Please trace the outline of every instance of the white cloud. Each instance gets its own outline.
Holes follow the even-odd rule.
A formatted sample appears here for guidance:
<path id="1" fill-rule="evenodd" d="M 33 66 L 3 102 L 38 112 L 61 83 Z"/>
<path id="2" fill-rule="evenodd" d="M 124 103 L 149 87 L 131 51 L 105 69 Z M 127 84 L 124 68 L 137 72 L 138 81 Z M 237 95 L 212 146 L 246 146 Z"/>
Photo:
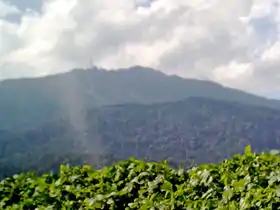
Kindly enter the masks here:
<path id="1" fill-rule="evenodd" d="M 116 1 L 106 0 L 82 0 L 45 0 L 42 13 L 28 12 L 23 15 L 20 23 L 12 23 L 0 19 L 0 41 L 4 43 L 0 45 L 0 53 L 2 65 L 0 77 L 36 76 L 68 70 L 77 67 L 89 66 L 91 60 L 96 65 L 108 68 L 128 67 L 132 65 L 141 65 L 154 67 L 166 72 L 188 77 L 210 79 L 229 86 L 264 94 L 280 90 L 279 69 L 280 69 L 279 42 L 280 16 L 277 4 L 280 0 L 191 0 L 187 1 L 183 0 L 120 0 Z M 22 66 L 22 71 L 17 67 Z"/>
<path id="2" fill-rule="evenodd" d="M 152 1 L 153 0 L 135 0 L 135 2 L 136 6 L 141 7 L 149 7 L 151 5 Z"/>
<path id="3" fill-rule="evenodd" d="M 264 51 L 261 57 L 261 58 L 264 62 L 268 61 L 266 62 L 272 62 L 276 61 L 275 62 L 279 61 L 280 55 L 280 40 L 276 42 L 270 47 L 265 50 Z"/>
<path id="4" fill-rule="evenodd" d="M 12 14 L 19 13 L 19 10 L 13 5 L 8 4 L 6 1 L 2 0 L 0 0 L 0 18 L 2 18 L 8 15 Z"/>

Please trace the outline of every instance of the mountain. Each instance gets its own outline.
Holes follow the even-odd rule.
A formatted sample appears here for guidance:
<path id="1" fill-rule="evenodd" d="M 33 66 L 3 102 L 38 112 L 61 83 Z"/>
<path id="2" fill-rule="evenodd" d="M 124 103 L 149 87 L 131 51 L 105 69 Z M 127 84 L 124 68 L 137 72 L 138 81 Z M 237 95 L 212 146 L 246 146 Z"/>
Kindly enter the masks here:
<path id="1" fill-rule="evenodd" d="M 253 105 L 280 109 L 280 102 L 275 100 L 271 100 L 243 92 L 238 90 L 227 88 L 213 82 L 190 79 L 185 79 L 175 76 L 169 76 L 153 69 L 136 66 L 126 69 L 120 69 L 116 71 L 107 71 L 103 69 L 75 70 L 65 73 L 38 78 L 31 78 L 7 80 L 0 82 L 0 130 L 4 130 L 19 131 L 39 127 L 48 122 L 58 120 L 61 118 L 69 117 L 74 124 L 81 124 L 84 119 L 80 116 L 92 108 L 107 105 L 113 105 L 129 103 L 148 104 L 181 100 L 190 97 L 208 97 L 216 99 Z"/>
<path id="2" fill-rule="evenodd" d="M 49 123 L 39 128 L 22 132 L 6 133 L 0 136 L 0 170 L 3 176 L 27 170 L 32 170 L 44 172 L 58 168 L 61 163 L 68 162 L 72 164 L 81 164 L 85 162 L 91 164 L 104 165 L 132 157 L 157 161 L 169 159 L 174 166 L 186 162 L 190 163 L 193 159 L 197 164 L 221 161 L 237 153 L 242 153 L 245 146 L 251 144 L 254 151 L 264 151 L 280 148 L 280 110 L 242 104 L 207 98 L 191 97 L 184 100 L 173 102 L 156 103 L 147 105 L 133 104 L 107 106 L 95 108 L 85 114 L 83 126 L 73 124 L 69 118 Z"/>

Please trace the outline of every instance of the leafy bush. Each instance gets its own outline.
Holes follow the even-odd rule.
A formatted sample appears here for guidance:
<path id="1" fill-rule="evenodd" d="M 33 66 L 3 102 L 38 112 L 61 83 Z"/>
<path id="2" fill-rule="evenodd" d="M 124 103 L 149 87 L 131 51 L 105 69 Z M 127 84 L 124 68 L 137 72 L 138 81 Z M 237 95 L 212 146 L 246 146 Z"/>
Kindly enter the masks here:
<path id="1" fill-rule="evenodd" d="M 276 154 L 263 153 L 259 154 L 251 153 L 250 147 L 246 147 L 244 155 L 236 155 L 230 159 L 217 164 L 202 165 L 188 170 L 180 169 L 176 170 L 168 167 L 166 162 L 158 163 L 146 162 L 130 159 L 105 168 L 99 171 L 93 169 L 89 166 L 75 167 L 61 166 L 59 174 L 49 174 L 38 176 L 32 173 L 19 174 L 5 179 L 0 184 L 0 209 L 7 209 L 120 209 L 164 209 L 168 210 L 175 209 L 245 209 L 280 209 L 280 157 Z"/>

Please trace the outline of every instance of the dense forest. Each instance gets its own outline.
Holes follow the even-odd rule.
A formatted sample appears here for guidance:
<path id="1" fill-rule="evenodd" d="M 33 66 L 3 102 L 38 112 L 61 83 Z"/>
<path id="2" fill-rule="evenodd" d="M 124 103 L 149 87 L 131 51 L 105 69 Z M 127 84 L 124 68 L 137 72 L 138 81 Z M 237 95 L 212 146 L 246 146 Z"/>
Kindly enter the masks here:
<path id="1" fill-rule="evenodd" d="M 16 133 L 2 132 L 0 136 L 0 171 L 2 177 L 24 171 L 48 172 L 52 170 L 58 171 L 60 164 L 67 163 L 74 165 L 81 165 L 85 163 L 100 167 L 133 157 L 141 160 L 160 161 L 168 159 L 171 165 L 176 167 L 183 163 L 186 167 L 196 162 L 196 164 L 217 162 L 241 152 L 246 145 L 251 144 L 253 150 L 257 152 L 280 148 L 280 111 L 272 109 L 222 101 L 206 98 L 197 98 L 193 97 L 178 102 L 158 103 L 149 105 L 129 104 L 125 105 L 107 106 L 93 109 L 85 114 L 81 114 L 79 119 L 80 123 L 76 124 L 76 119 L 73 124 L 70 118 L 51 122 L 37 129 Z"/>

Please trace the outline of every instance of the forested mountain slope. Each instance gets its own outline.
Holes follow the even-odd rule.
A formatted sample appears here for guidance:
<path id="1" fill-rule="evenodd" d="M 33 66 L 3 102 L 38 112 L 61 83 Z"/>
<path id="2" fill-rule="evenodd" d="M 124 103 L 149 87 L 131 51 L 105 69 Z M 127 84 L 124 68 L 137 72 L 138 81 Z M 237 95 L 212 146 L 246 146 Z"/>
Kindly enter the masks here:
<path id="1" fill-rule="evenodd" d="M 168 102 L 180 100 L 193 96 L 196 97 L 207 97 L 229 101 L 259 106 L 263 106 L 280 109 L 280 102 L 275 100 L 270 100 L 237 90 L 226 88 L 218 84 L 212 82 L 190 79 L 185 79 L 175 76 L 168 76 L 158 71 L 151 69 L 137 66 L 126 69 L 120 69 L 116 71 L 108 71 L 96 69 L 82 70 L 75 70 L 65 73 L 40 78 L 8 80 L 0 82 L 0 130 L 5 130 L 18 131 L 38 127 L 45 123 L 56 120 L 61 117 L 69 117 L 79 125 L 81 118 L 80 113 L 85 112 L 94 107 L 130 103 L 149 104 L 157 102 Z"/>
<path id="2" fill-rule="evenodd" d="M 204 98 L 189 98 L 183 101 L 146 105 L 132 104 L 128 105 L 108 106 L 94 109 L 86 113 L 79 125 L 71 123 L 71 119 L 65 119 L 47 124 L 38 129 L 16 133 L 4 132 L 0 137 L 0 163 L 2 175 L 6 175 L 26 170 L 38 170 L 42 172 L 58 168 L 61 163 L 70 162 L 76 165 L 84 163 L 97 164 L 101 166 L 131 157 L 158 161 L 169 159 L 176 165 L 194 160 L 198 163 L 216 162 L 241 152 L 246 145 L 252 145 L 253 151 L 263 151 L 280 148 L 280 111 L 272 109 L 252 106 Z"/>

